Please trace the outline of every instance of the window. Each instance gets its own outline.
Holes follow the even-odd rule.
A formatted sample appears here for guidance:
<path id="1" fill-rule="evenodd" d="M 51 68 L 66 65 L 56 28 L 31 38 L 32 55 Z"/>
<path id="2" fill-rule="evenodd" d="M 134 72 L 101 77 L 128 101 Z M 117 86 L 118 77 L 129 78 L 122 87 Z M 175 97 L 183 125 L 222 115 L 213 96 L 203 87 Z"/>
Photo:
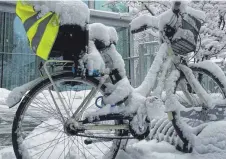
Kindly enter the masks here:
<path id="1" fill-rule="evenodd" d="M 122 12 L 120 13 L 128 12 L 128 8 L 125 4 L 125 3 L 117 1 L 116 1 L 112 3 L 108 3 L 108 4 L 106 3 L 110 1 L 104 0 L 95 0 L 95 9 L 98 10 L 108 11 L 115 12 Z"/>
<path id="2" fill-rule="evenodd" d="M 83 2 L 87 4 L 87 6 L 89 6 L 89 2 L 88 1 L 90 0 L 82 0 Z"/>

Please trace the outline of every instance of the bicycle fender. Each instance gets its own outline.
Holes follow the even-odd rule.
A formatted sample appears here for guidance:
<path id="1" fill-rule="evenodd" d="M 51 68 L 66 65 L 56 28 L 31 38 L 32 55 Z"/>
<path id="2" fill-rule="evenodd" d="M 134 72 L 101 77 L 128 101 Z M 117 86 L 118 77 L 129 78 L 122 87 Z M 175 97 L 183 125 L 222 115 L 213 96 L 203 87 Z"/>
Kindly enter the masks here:
<path id="1" fill-rule="evenodd" d="M 206 61 L 198 62 L 200 63 L 189 64 L 189 66 L 191 69 L 194 68 L 200 68 L 206 70 L 214 75 L 221 83 L 224 87 L 223 89 L 226 93 L 226 77 L 222 69 L 215 63 L 209 60 L 204 60 Z"/>
<path id="2" fill-rule="evenodd" d="M 26 93 L 28 91 L 36 84 L 42 80 L 44 79 L 41 77 L 40 77 L 32 81 L 30 81 L 30 82 L 23 85 L 15 88 L 11 91 L 6 100 L 6 103 L 9 108 L 13 108 L 15 106 L 21 101 L 23 97 Z"/>

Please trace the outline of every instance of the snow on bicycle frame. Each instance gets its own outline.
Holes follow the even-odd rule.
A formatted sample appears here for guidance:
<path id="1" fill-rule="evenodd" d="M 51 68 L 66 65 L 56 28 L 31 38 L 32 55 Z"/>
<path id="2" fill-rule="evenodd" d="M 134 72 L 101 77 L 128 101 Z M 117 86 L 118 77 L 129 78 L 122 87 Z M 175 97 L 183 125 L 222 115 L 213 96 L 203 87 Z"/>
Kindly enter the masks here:
<path id="1" fill-rule="evenodd" d="M 173 123 L 176 130 L 180 137 L 183 141 L 189 148 L 189 144 L 193 145 L 194 141 L 194 131 L 185 126 L 182 122 L 175 123 L 178 116 L 176 116 L 177 112 L 187 109 L 182 105 L 180 103 L 174 94 L 175 93 L 176 83 L 180 76 L 184 76 L 186 80 L 200 99 L 202 103 L 206 107 L 210 109 L 218 105 L 224 104 L 225 106 L 226 100 L 221 100 L 217 101 L 212 98 L 201 85 L 194 75 L 191 69 L 192 67 L 203 68 L 207 70 L 221 81 L 225 89 L 226 83 L 225 76 L 223 72 L 216 64 L 209 61 L 202 62 L 189 66 L 186 57 L 188 53 L 195 51 L 197 42 L 198 34 L 201 24 L 198 19 L 204 20 L 206 16 L 202 12 L 195 10 L 189 7 L 185 7 L 181 14 L 178 16 L 174 14 L 173 10 L 170 9 L 158 16 L 142 15 L 138 17 L 132 21 L 131 26 L 132 33 L 136 33 L 150 28 L 154 30 L 159 30 L 160 37 L 162 43 L 150 68 L 147 75 L 142 83 L 139 87 L 135 89 L 135 92 L 140 94 L 146 97 L 150 95 L 156 96 L 160 98 L 164 87 L 166 92 L 165 109 L 168 113 L 168 117 Z M 154 90 L 155 84 L 157 80 L 159 76 L 157 86 Z M 180 16 L 184 18 L 179 19 L 181 20 L 176 19 Z M 191 99 L 192 98 L 186 95 L 187 99 Z M 217 74 L 213 69 L 217 70 Z M 177 22 L 179 21 L 179 25 Z"/>

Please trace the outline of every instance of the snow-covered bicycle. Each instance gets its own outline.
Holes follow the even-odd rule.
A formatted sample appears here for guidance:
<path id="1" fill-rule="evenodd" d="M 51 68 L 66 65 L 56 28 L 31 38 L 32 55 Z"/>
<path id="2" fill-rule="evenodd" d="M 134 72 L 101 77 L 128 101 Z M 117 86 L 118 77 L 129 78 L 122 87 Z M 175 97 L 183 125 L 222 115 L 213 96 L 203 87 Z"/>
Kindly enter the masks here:
<path id="1" fill-rule="evenodd" d="M 180 139 L 175 144 L 179 149 L 185 152 L 191 152 L 194 144 L 195 137 L 199 134 L 206 124 L 212 121 L 224 119 L 224 112 L 226 92 L 226 82 L 224 73 L 218 66 L 210 61 L 206 61 L 195 64 L 190 64 L 187 62 L 186 55 L 193 50 L 194 43 L 187 47 L 181 47 L 184 42 L 188 44 L 190 36 L 186 39 L 169 40 L 169 38 L 163 37 L 163 41 L 152 65 L 143 83 L 137 88 L 132 90 L 129 96 L 115 105 L 107 105 L 102 107 L 100 96 L 105 94 L 106 87 L 105 82 L 111 76 L 107 73 L 95 76 L 90 76 L 84 72 L 87 69 L 75 70 L 73 68 L 73 61 L 68 61 L 50 60 L 45 62 L 43 67 L 47 76 L 36 82 L 34 86 L 28 91 L 20 103 L 14 119 L 12 131 L 13 148 L 18 159 L 25 158 L 33 159 L 34 158 L 86 158 L 115 158 L 120 149 L 125 149 L 129 139 L 145 139 L 150 133 L 149 129 L 152 118 L 168 116 L 171 123 L 162 128 L 167 130 L 172 125 Z M 59 67 L 70 66 L 72 69 L 58 72 L 60 73 L 51 74 L 48 68 L 52 62 Z M 183 22 L 195 20 L 189 16 Z M 114 79 L 112 83 L 118 83 Z M 186 31 L 186 35 L 191 33 Z M 163 111 L 163 105 L 166 105 Z"/>

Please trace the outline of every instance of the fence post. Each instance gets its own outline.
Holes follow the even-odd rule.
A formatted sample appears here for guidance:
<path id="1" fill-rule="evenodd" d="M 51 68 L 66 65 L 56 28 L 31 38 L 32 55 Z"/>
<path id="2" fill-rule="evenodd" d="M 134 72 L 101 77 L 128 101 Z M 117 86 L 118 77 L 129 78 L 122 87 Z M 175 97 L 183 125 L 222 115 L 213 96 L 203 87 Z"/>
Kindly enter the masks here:
<path id="1" fill-rule="evenodd" d="M 3 69 L 4 65 L 3 62 L 4 54 L 2 54 L 1 67 L 2 68 L 1 71 L 1 89 L 3 86 L 3 71 L 4 67 Z M 3 43 L 4 45 L 4 42 Z"/>
<path id="2" fill-rule="evenodd" d="M 2 67 L 1 72 L 1 89 L 3 86 L 3 74 L 4 70 L 3 72 L 4 66 L 4 59 L 3 61 L 4 57 L 4 54 L 2 54 L 1 65 L 1 69 Z M 3 37 L 2 35 L 3 42 L 3 46 L 2 44 L 3 48 L 2 52 L 4 52 L 5 44 L 5 40 L 4 42 L 5 36 L 5 24 L 3 27 L 2 33 L 3 31 Z M 3 13 L 3 19 L 5 19 L 5 13 Z"/>
<path id="3" fill-rule="evenodd" d="M 139 66 L 138 64 L 140 74 L 139 85 L 141 84 L 144 79 L 145 75 L 144 70 L 144 53 L 145 47 L 144 49 L 144 44 L 139 44 Z"/>
<path id="4" fill-rule="evenodd" d="M 134 50 L 133 45 L 134 43 L 133 38 L 133 34 L 132 36 L 130 29 L 129 31 L 129 51 L 130 55 L 128 56 L 130 56 L 129 63 L 130 67 L 129 72 L 130 70 L 130 77 L 131 83 L 134 87 L 135 85 L 135 76 L 134 73 L 135 75 L 134 70 L 134 59 L 130 57 L 133 57 L 134 55 Z"/>

